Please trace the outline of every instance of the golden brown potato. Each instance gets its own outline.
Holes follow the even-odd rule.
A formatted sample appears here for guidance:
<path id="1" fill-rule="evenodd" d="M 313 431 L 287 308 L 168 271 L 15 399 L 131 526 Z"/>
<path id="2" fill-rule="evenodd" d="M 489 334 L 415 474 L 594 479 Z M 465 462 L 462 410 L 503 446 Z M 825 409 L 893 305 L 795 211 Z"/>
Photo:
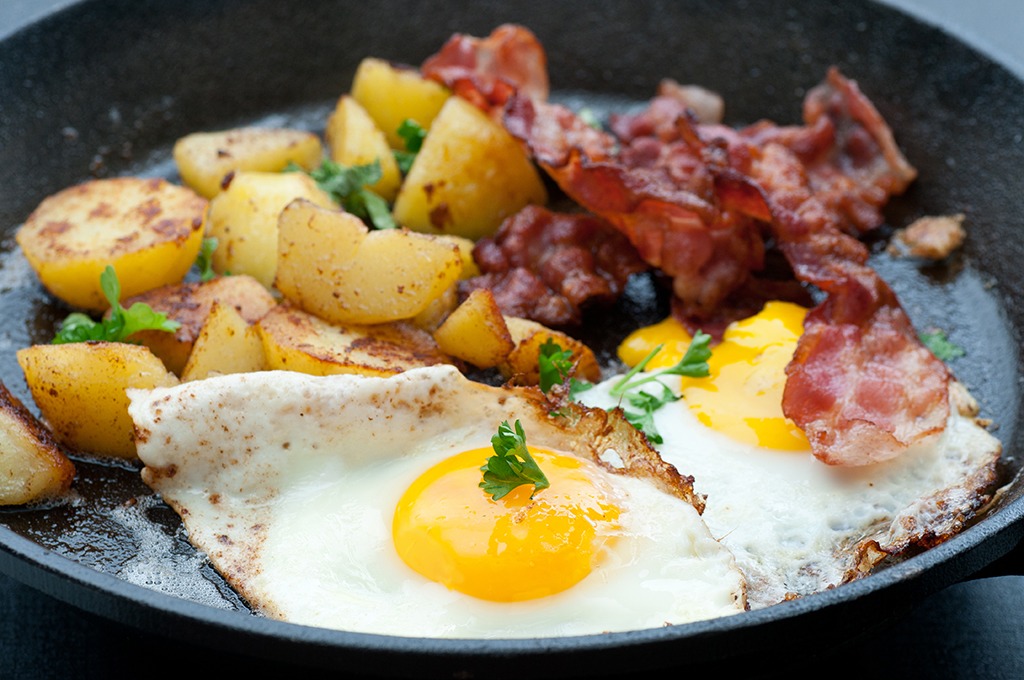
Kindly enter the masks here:
<path id="1" fill-rule="evenodd" d="M 412 368 L 452 362 L 438 348 L 430 334 L 406 322 L 400 322 L 367 326 L 330 324 L 287 303 L 282 303 L 269 312 L 256 325 L 264 344 L 268 365 L 271 369 L 296 371 L 316 375 L 325 375 L 339 373 L 355 373 L 384 376 L 403 372 Z"/>
<path id="2" fill-rule="evenodd" d="M 323 155 L 323 148 L 318 136 L 308 131 L 282 128 L 243 127 L 229 130 L 192 133 L 178 140 L 173 148 L 173 156 L 183 182 L 205 198 L 212 198 L 219 192 L 225 176 L 234 171 L 255 171 L 278 172 L 292 162 L 310 171 L 319 165 Z"/>
<path id="3" fill-rule="evenodd" d="M 17 358 L 37 407 L 57 441 L 70 448 L 103 456 L 134 458 L 136 454 L 133 432 L 133 423 L 127 411 L 129 401 L 125 392 L 130 387 L 147 388 L 178 385 L 178 380 L 148 348 L 140 345 L 111 342 L 89 342 L 51 345 L 34 345 L 17 351 Z"/>
<path id="4" fill-rule="evenodd" d="M 249 324 L 239 311 L 232 305 L 214 301 L 181 374 L 182 382 L 205 378 L 214 375 L 260 371 L 268 368 L 261 338 L 255 327 Z"/>
<path id="5" fill-rule="evenodd" d="M 331 159 L 340 164 L 349 167 L 369 164 L 378 160 L 381 170 L 381 179 L 368 187 L 389 202 L 393 202 L 400 186 L 402 178 L 399 168 L 386 137 L 363 107 L 351 95 L 344 95 L 339 100 L 326 125 L 325 134 Z"/>
<path id="6" fill-rule="evenodd" d="M 350 94 L 370 115 L 384 134 L 393 149 L 405 150 L 404 141 L 398 134 L 398 130 L 404 119 L 412 119 L 425 129 L 430 129 L 434 119 L 450 95 L 449 90 L 436 82 L 426 79 L 416 70 L 391 64 L 383 60 L 367 57 L 360 63 L 353 80 Z"/>
<path id="7" fill-rule="evenodd" d="M 217 277 L 205 282 L 186 282 L 153 290 L 125 301 L 125 306 L 140 302 L 147 304 L 156 311 L 165 313 L 169 318 L 182 324 L 175 333 L 151 330 L 135 333 L 128 340 L 132 342 L 141 342 L 163 361 L 167 369 L 180 376 L 214 304 L 219 302 L 236 310 L 246 323 L 254 323 L 276 304 L 275 297 L 259 282 L 249 275 Z"/>
<path id="8" fill-rule="evenodd" d="M 464 99 L 453 96 L 447 101 L 435 120 L 405 179 L 394 204 L 393 215 L 398 223 L 411 229 L 431 233 L 449 233 L 475 240 L 494 233 L 505 218 L 517 212 L 527 204 L 544 204 L 548 197 L 539 174 L 519 143 L 501 126 Z"/>
<path id="9" fill-rule="evenodd" d="M 28 218 L 16 234 L 16 240 L 44 287 L 56 297 L 74 307 L 95 311 L 105 311 L 109 306 L 100 286 L 100 275 L 108 264 L 117 272 L 123 298 L 161 286 L 182 281 L 192 265 L 201 247 L 207 201 L 188 188 L 173 185 L 164 180 L 125 177 L 90 181 L 64 190 L 45 199 Z"/>
<path id="10" fill-rule="evenodd" d="M 210 201 L 207 234 L 218 239 L 218 245 L 212 256 L 213 269 L 218 273 L 249 274 L 269 289 L 273 285 L 278 259 L 278 218 L 285 206 L 296 198 L 304 198 L 318 205 L 329 207 L 335 206 L 331 197 L 321 190 L 309 176 L 302 173 L 237 172 L 233 177 L 228 187 Z"/>
<path id="11" fill-rule="evenodd" d="M 410 319 L 411 323 L 417 327 L 432 333 L 459 304 L 458 295 L 458 287 L 453 285 L 429 304 L 426 309 Z"/>
<path id="12" fill-rule="evenodd" d="M 26 407 L 0 381 L 0 505 L 21 505 L 58 496 L 69 489 L 75 474 L 75 467 L 52 435 Z"/>
<path id="13" fill-rule="evenodd" d="M 466 299 L 453 311 L 433 334 L 442 351 L 480 368 L 491 368 L 504 361 L 515 346 L 500 309 L 489 289 L 481 288 L 472 291 Z"/>
<path id="14" fill-rule="evenodd" d="M 473 240 L 464 237 L 448 234 L 437 235 L 438 238 L 453 243 L 458 249 L 463 265 L 460 279 L 467 279 L 472 278 L 481 274 L 479 268 L 474 259 L 472 254 L 475 243 Z"/>
<path id="15" fill-rule="evenodd" d="M 562 332 L 551 329 L 537 322 L 528 319 L 506 316 L 505 321 L 515 346 L 503 362 L 499 365 L 499 369 L 504 377 L 510 380 L 514 378 L 518 384 L 535 385 L 539 383 L 539 374 L 538 361 L 541 345 L 550 339 L 562 348 L 570 350 L 577 365 L 576 378 L 593 382 L 599 381 L 601 377 L 601 370 L 593 351 L 582 342 Z"/>
<path id="16" fill-rule="evenodd" d="M 451 243 L 426 235 L 399 229 L 369 231 L 365 224 L 355 216 L 338 210 L 325 209 L 307 201 L 298 200 L 288 205 L 282 213 L 279 225 L 279 259 L 275 284 L 281 294 L 301 308 L 333 323 L 372 324 L 412 318 L 423 311 L 457 281 L 463 265 L 457 247 Z"/>

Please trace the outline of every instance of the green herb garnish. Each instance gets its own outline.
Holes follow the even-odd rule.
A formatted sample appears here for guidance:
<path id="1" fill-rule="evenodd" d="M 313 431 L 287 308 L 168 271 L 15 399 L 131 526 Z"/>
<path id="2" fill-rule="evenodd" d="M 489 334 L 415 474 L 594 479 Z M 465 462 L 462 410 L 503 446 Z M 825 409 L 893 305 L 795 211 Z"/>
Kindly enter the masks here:
<path id="1" fill-rule="evenodd" d="M 524 431 L 520 421 L 516 419 L 514 431 L 507 421 L 503 421 L 491 441 L 495 455 L 490 457 L 482 468 L 483 478 L 479 486 L 495 500 L 499 500 L 520 485 L 534 484 L 534 493 L 549 486 L 548 480 L 535 461 L 527 448 Z"/>
<path id="2" fill-rule="evenodd" d="M 58 344 L 77 342 L 98 341 L 123 342 L 128 337 L 137 332 L 144 330 L 156 330 L 174 333 L 181 325 L 178 321 L 169 320 L 165 314 L 156 312 L 148 304 L 136 302 L 127 311 L 120 303 L 120 285 L 114 268 L 108 265 L 100 276 L 101 288 L 111 307 L 110 315 L 98 322 L 83 313 L 72 313 L 62 322 L 61 328 L 51 343 Z"/>
<path id="3" fill-rule="evenodd" d="M 555 385 L 564 383 L 567 378 L 569 382 L 569 397 L 571 401 L 577 394 L 593 387 L 592 383 L 579 380 L 572 376 L 575 366 L 571 350 L 563 349 L 550 337 L 540 346 L 538 358 L 539 386 L 543 393 L 547 393 Z"/>
<path id="4" fill-rule="evenodd" d="M 379 160 L 375 160 L 369 164 L 347 167 L 325 158 L 318 168 L 308 171 L 291 162 L 284 170 L 290 172 L 305 172 L 316 181 L 319 187 L 328 194 L 348 212 L 355 215 L 371 226 L 377 229 L 392 229 L 397 227 L 386 200 L 367 187 L 381 180 L 382 173 Z"/>
<path id="5" fill-rule="evenodd" d="M 937 329 L 931 331 L 919 333 L 919 337 L 922 343 L 938 358 L 943 362 L 947 362 L 966 355 L 966 351 L 961 347 L 949 341 L 946 334 L 943 330 Z"/>
<path id="6" fill-rule="evenodd" d="M 405 119 L 398 128 L 397 133 L 403 140 L 406 150 L 397 150 L 393 152 L 399 168 L 403 175 L 408 173 L 417 154 L 420 150 L 427 133 L 425 129 L 412 119 Z"/>
<path id="7" fill-rule="evenodd" d="M 617 382 L 610 391 L 611 396 L 620 397 L 626 392 L 649 382 L 656 381 L 661 377 L 667 375 L 676 375 L 688 377 L 705 377 L 709 375 L 709 367 L 706 361 L 711 357 L 710 342 L 710 336 L 698 330 L 695 334 L 686 352 L 680 361 L 674 366 L 656 371 L 644 376 L 637 377 L 664 346 L 660 344 Z"/>
<path id="8" fill-rule="evenodd" d="M 662 396 L 652 395 L 645 391 L 640 391 L 625 395 L 625 399 L 634 407 L 640 411 L 624 410 L 624 414 L 628 422 L 645 434 L 651 443 L 660 444 L 664 442 L 654 423 L 653 415 L 655 411 L 665 404 L 679 400 L 681 397 L 675 394 L 664 384 L 658 383 L 662 388 Z"/>
<path id="9" fill-rule="evenodd" d="M 595 129 L 603 131 L 603 126 L 594 111 L 585 107 L 580 109 L 577 115 L 586 125 Z"/>
<path id="10" fill-rule="evenodd" d="M 199 276 L 201 281 L 205 282 L 213 279 L 216 275 L 212 267 L 212 256 L 218 245 L 218 239 L 214 237 L 203 238 L 201 247 L 196 259 L 195 264 L 199 271 Z"/>

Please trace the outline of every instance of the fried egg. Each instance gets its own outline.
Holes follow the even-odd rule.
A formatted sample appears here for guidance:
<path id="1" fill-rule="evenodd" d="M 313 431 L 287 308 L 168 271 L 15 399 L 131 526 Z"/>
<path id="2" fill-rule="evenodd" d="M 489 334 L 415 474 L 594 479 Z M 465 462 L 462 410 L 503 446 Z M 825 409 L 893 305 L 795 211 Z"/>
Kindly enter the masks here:
<path id="1" fill-rule="evenodd" d="M 912 546 L 929 547 L 960 530 L 987 499 L 985 493 L 995 481 L 995 466 L 1001 443 L 976 421 L 977 407 L 960 383 L 951 383 L 952 408 L 945 432 L 934 445 L 913 447 L 892 461 L 856 468 L 829 466 L 816 459 L 801 431 L 782 414 L 781 403 L 786 364 L 792 359 L 806 310 L 788 303 L 772 302 L 754 317 L 735 322 L 726 329 L 722 342 L 712 348 L 708 378 L 663 377 L 661 381 L 682 398 L 655 410 L 652 423 L 664 442 L 656 446 L 665 461 L 694 476 L 694 490 L 707 496 L 703 518 L 714 536 L 731 549 L 747 579 L 749 603 L 752 609 L 817 592 L 864 575 L 884 557 L 898 554 Z M 620 357 L 630 366 L 639 363 L 654 347 L 664 345 L 646 369 L 671 366 L 681 359 L 692 338 L 672 319 L 632 333 L 619 348 Z M 613 378 L 580 395 L 586 404 L 610 409 L 620 404 L 610 391 L 619 378 Z"/>
<path id="2" fill-rule="evenodd" d="M 181 516 L 192 542 L 257 613 L 300 624 L 387 635 L 474 638 L 548 637 L 643 629 L 734 614 L 745 609 L 745 582 L 730 552 L 711 536 L 699 515 L 700 503 L 685 477 L 664 464 L 625 421 L 619 421 L 631 437 L 606 439 L 614 429 L 614 414 L 578 408 L 574 417 L 551 415 L 535 391 L 485 386 L 468 380 L 453 366 L 434 366 L 387 378 L 346 375 L 318 377 L 282 371 L 221 376 L 165 389 L 129 391 L 144 479 Z M 497 501 L 480 489 L 481 467 L 493 453 L 490 441 L 502 421 L 521 421 L 530 450 L 550 481 L 550 487 L 521 486 Z"/>

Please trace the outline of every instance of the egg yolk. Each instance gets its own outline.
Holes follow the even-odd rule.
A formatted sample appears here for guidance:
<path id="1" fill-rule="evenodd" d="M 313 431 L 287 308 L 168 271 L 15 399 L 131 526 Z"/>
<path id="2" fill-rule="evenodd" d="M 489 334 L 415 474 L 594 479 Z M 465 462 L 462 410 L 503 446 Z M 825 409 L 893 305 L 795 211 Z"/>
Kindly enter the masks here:
<path id="1" fill-rule="evenodd" d="M 729 324 L 721 342 L 713 347 L 709 366 L 710 376 L 703 378 L 682 378 L 681 391 L 686 403 L 703 424 L 743 442 L 774 449 L 801 451 L 810 450 L 806 436 L 794 423 L 783 415 L 781 404 L 786 377 L 785 368 L 792 358 L 802 330 L 806 309 L 791 303 L 769 301 L 757 315 Z M 692 338 L 679 322 L 670 317 L 660 323 L 635 331 L 618 347 L 618 356 L 629 366 L 635 366 L 659 344 L 665 345 L 647 366 L 648 370 L 672 366 L 682 358 Z"/>
<path id="2" fill-rule="evenodd" d="M 614 543 L 620 511 L 604 490 L 596 486 L 589 472 L 592 464 L 570 456 L 531 446 L 529 450 L 550 482 L 550 487 L 534 492 L 533 484 L 521 485 L 496 501 L 479 487 L 482 466 L 493 453 L 491 449 L 475 449 L 458 454 L 430 468 L 409 486 L 397 505 L 393 525 L 393 539 L 396 550 L 405 563 L 420 574 L 451 589 L 485 600 L 511 602 L 538 598 L 564 591 L 586 577 L 604 556 L 605 548 Z"/>

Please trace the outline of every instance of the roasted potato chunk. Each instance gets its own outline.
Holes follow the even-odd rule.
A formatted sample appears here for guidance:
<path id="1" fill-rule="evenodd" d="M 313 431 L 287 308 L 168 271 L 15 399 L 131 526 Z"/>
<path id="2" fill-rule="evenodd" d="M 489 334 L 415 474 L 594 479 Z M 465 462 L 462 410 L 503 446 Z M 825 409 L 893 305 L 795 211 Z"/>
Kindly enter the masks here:
<path id="1" fill-rule="evenodd" d="M 46 427 L 0 381 L 0 505 L 21 505 L 58 496 L 69 489 L 75 474 L 74 465 Z"/>
<path id="2" fill-rule="evenodd" d="M 499 370 L 508 381 L 514 379 L 518 384 L 531 385 L 539 385 L 539 374 L 538 361 L 541 345 L 550 339 L 562 348 L 570 350 L 577 365 L 576 375 L 579 379 L 595 382 L 601 379 L 601 370 L 593 351 L 582 342 L 562 332 L 551 329 L 537 322 L 522 318 L 505 316 L 505 322 L 515 346 L 503 362 L 499 363 Z"/>
<path id="3" fill-rule="evenodd" d="M 307 201 L 298 200 L 287 206 L 281 214 L 279 229 L 279 259 L 275 284 L 284 297 L 294 302 L 297 306 L 330 322 L 354 324 L 373 324 L 413 318 L 458 280 L 463 264 L 456 245 L 433 237 L 401 229 L 369 231 L 365 224 L 355 216 L 338 210 L 325 209 Z"/>
<path id="4" fill-rule="evenodd" d="M 303 198 L 320 206 L 335 207 L 334 202 L 309 176 L 301 173 L 237 172 L 228 186 L 210 202 L 207 235 L 218 238 L 218 246 L 212 255 L 212 266 L 217 273 L 248 274 L 270 289 L 273 284 L 278 261 L 278 218 L 285 206 L 296 198 Z"/>
<path id="5" fill-rule="evenodd" d="M 386 137 L 390 146 L 394 149 L 404 150 L 404 141 L 398 134 L 399 127 L 405 119 L 412 119 L 425 129 L 429 129 L 434 119 L 450 95 L 449 90 L 438 83 L 425 78 L 416 70 L 393 65 L 383 60 L 367 57 L 360 64 L 355 74 L 351 88 L 351 95 L 369 114 Z"/>
<path id="6" fill-rule="evenodd" d="M 214 375 L 260 371 L 267 368 L 262 341 L 255 326 L 250 325 L 238 310 L 232 305 L 214 301 L 181 374 L 182 382 L 201 379 Z"/>
<path id="7" fill-rule="evenodd" d="M 28 218 L 16 234 L 16 240 L 44 287 L 56 297 L 74 307 L 99 312 L 110 307 L 100 287 L 100 275 L 107 265 L 112 265 L 116 271 L 124 297 L 183 280 L 198 254 L 202 241 L 207 202 L 190 189 L 170 184 L 164 180 L 125 177 L 90 181 L 65 189 L 45 199 Z"/>
<path id="8" fill-rule="evenodd" d="M 431 233 L 449 233 L 475 240 L 494 233 L 504 219 L 529 204 L 544 204 L 547 200 L 547 192 L 538 172 L 518 142 L 502 127 L 464 99 L 453 97 L 447 101 L 435 120 L 405 179 L 394 204 L 393 215 L 398 223 L 411 229 Z"/>
<path id="9" fill-rule="evenodd" d="M 378 160 L 381 170 L 381 179 L 368 187 L 389 202 L 393 202 L 397 194 L 402 178 L 398 165 L 386 137 L 363 107 L 351 95 L 344 95 L 339 100 L 326 125 L 325 134 L 331 159 L 340 164 L 349 167 L 369 164 Z"/>
<path id="10" fill-rule="evenodd" d="M 132 421 L 127 410 L 129 401 L 125 392 L 128 387 L 149 388 L 179 384 L 178 380 L 148 348 L 134 344 L 110 342 L 89 342 L 51 345 L 35 345 L 18 350 L 17 357 L 34 400 L 44 420 L 60 443 L 73 449 L 98 455 L 122 458 L 136 458 Z"/>
<path id="11" fill-rule="evenodd" d="M 173 148 L 173 155 L 182 181 L 206 198 L 212 198 L 219 192 L 225 176 L 234 171 L 254 171 L 277 172 L 294 163 L 308 170 L 318 166 L 323 155 L 323 148 L 319 137 L 314 133 L 297 129 L 277 128 L 246 127 L 220 131 L 192 133 L 178 140 Z"/>
<path id="12" fill-rule="evenodd" d="M 469 295 L 445 320 L 433 334 L 442 351 L 480 368 L 491 368 L 504 361 L 515 346 L 500 309 L 490 289 L 480 288 L 472 291 Z"/>
<path id="13" fill-rule="evenodd" d="M 288 303 L 283 303 L 266 314 L 256 325 L 263 342 L 268 365 L 272 369 L 289 370 L 318 375 L 341 373 L 354 373 L 383 376 L 400 373 L 412 368 L 452 362 L 438 348 L 430 334 L 406 322 L 365 326 L 331 324 Z"/>
<path id="14" fill-rule="evenodd" d="M 162 312 L 182 325 L 174 333 L 152 330 L 143 331 L 133 334 L 128 340 L 146 345 L 175 375 L 181 375 L 213 307 L 217 303 L 233 308 L 247 324 L 254 323 L 276 304 L 276 298 L 259 282 L 249 275 L 217 277 L 205 282 L 186 282 L 172 286 L 163 287 L 126 300 L 126 306 L 139 302 L 147 304 L 157 312 Z"/>

